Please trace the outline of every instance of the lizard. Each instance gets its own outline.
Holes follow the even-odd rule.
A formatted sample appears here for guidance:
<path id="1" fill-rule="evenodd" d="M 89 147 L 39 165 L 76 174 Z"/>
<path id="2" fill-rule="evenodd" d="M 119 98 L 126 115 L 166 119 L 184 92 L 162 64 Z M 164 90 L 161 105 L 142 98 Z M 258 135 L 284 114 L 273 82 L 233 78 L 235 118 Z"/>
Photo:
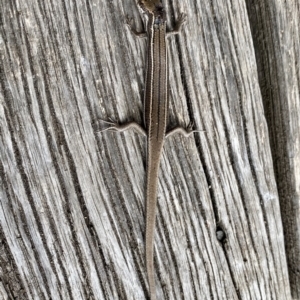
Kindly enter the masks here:
<path id="1" fill-rule="evenodd" d="M 157 198 L 158 180 L 160 161 L 161 156 L 165 139 L 175 133 L 180 133 L 187 136 L 196 131 L 189 128 L 187 130 L 181 127 L 177 127 L 166 133 L 167 126 L 168 108 L 168 79 L 166 39 L 167 35 L 180 33 L 181 26 L 186 20 L 185 14 L 181 13 L 173 30 L 168 32 L 166 28 L 166 13 L 161 0 L 140 0 L 137 3 L 143 14 L 148 17 L 146 32 L 137 32 L 132 25 L 132 20 L 128 19 L 127 24 L 132 32 L 139 37 L 148 37 L 147 62 L 144 98 L 144 122 L 145 128 L 134 122 L 121 125 L 116 123 L 106 122 L 112 126 L 104 130 L 112 130 L 121 132 L 128 129 L 134 129 L 141 133 L 147 137 L 147 156 L 146 171 L 147 175 L 146 188 L 146 229 L 145 238 L 146 268 L 148 280 L 150 299 L 155 300 L 156 296 L 153 256 L 154 256 L 154 239 Z"/>

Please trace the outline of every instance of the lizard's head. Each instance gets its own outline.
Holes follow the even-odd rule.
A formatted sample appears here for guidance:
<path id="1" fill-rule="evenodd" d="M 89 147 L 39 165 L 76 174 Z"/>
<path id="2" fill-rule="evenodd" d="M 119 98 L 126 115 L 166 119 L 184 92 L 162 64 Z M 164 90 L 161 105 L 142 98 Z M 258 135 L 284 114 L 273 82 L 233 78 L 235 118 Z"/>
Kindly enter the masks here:
<path id="1" fill-rule="evenodd" d="M 159 16 L 164 17 L 165 14 L 163 5 L 162 4 L 162 0 L 139 0 L 138 2 L 138 6 L 140 7 L 142 11 L 148 14 L 151 14 L 156 16 L 159 17 Z"/>

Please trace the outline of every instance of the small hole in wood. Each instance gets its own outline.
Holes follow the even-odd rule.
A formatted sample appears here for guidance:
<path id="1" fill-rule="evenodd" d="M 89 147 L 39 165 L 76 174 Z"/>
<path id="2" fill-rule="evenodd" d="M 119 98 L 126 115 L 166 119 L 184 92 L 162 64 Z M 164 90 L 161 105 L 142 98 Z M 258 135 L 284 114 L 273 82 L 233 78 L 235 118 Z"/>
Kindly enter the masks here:
<path id="1" fill-rule="evenodd" d="M 222 228 L 219 226 L 218 226 L 216 230 L 216 234 L 217 238 L 220 242 L 224 242 L 226 237 L 226 235 Z"/>

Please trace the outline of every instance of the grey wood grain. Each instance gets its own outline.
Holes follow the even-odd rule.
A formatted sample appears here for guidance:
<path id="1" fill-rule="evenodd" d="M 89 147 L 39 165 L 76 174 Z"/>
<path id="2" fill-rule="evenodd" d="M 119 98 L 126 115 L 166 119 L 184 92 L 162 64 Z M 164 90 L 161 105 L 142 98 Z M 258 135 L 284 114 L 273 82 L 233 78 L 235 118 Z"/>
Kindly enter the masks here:
<path id="1" fill-rule="evenodd" d="M 300 71 L 299 64 L 300 50 L 299 31 L 300 7 L 297 1 L 255 1 L 249 0 L 247 4 L 253 37 L 258 68 L 259 80 L 268 126 L 276 179 L 278 187 L 285 241 L 290 282 L 293 299 L 300 299 L 300 191 L 300 153 L 299 149 L 300 139 Z"/>
<path id="2" fill-rule="evenodd" d="M 29 0 L 21 1 L 1 0 L 0 97 L 1 204 L 0 217 L 3 235 L 14 260 L 15 269 L 26 292 L 22 299 L 146 299 L 147 287 L 144 258 L 145 139 L 134 132 L 119 134 L 111 132 L 96 133 L 103 125 L 98 119 L 126 122 L 132 120 L 142 123 L 142 102 L 146 41 L 134 38 L 124 26 L 126 15 L 132 16 L 137 27 L 141 29 L 144 25 L 133 1 L 91 1 L 73 0 L 49 1 Z M 178 136 L 169 138 L 165 144 L 159 181 L 157 231 L 155 242 L 155 259 L 158 299 L 291 299 L 279 203 L 256 63 L 246 6 L 243 1 L 226 2 L 215 0 L 209 2 L 186 0 L 182 1 L 166 1 L 168 20 L 171 25 L 181 11 L 189 16 L 181 35 L 169 39 L 170 105 L 170 128 L 178 124 L 187 125 L 191 120 L 197 129 L 205 130 L 188 139 Z"/>

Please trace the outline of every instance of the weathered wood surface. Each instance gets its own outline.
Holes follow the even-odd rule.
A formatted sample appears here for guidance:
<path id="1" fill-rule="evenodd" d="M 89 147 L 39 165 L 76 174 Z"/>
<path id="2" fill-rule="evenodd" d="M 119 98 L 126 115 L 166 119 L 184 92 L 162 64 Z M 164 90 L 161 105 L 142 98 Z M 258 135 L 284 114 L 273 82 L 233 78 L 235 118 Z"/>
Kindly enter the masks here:
<path id="1" fill-rule="evenodd" d="M 259 80 L 268 126 L 276 179 L 279 195 L 288 266 L 292 295 L 294 299 L 300 299 L 300 68 L 299 64 L 300 50 L 299 26 L 300 14 L 299 1 L 247 0 L 247 4 L 255 49 L 257 61 Z"/>
<path id="2" fill-rule="evenodd" d="M 142 28 L 143 24 L 134 1 L 48 1 L 28 0 L 22 1 L 1 0 L 0 84 L 1 192 L 1 292 L 6 298 L 32 299 L 146 299 L 147 293 L 144 254 L 145 139 L 134 132 L 119 134 L 110 132 L 96 133 L 101 124 L 97 120 L 110 118 L 123 122 L 131 120 L 142 122 L 142 95 L 144 76 L 146 41 L 135 39 L 124 26 L 125 15 L 133 16 L 137 27 Z M 185 11 L 189 18 L 181 36 L 169 39 L 170 103 L 170 125 L 194 123 L 196 128 L 205 130 L 192 138 L 172 137 L 166 141 L 161 166 L 155 254 L 157 291 L 161 299 L 291 299 L 279 203 L 255 58 L 246 5 L 243 1 L 180 1 L 167 2 L 168 21 L 171 25 L 180 12 Z M 220 240 L 216 237 L 223 231 L 226 237 Z"/>

